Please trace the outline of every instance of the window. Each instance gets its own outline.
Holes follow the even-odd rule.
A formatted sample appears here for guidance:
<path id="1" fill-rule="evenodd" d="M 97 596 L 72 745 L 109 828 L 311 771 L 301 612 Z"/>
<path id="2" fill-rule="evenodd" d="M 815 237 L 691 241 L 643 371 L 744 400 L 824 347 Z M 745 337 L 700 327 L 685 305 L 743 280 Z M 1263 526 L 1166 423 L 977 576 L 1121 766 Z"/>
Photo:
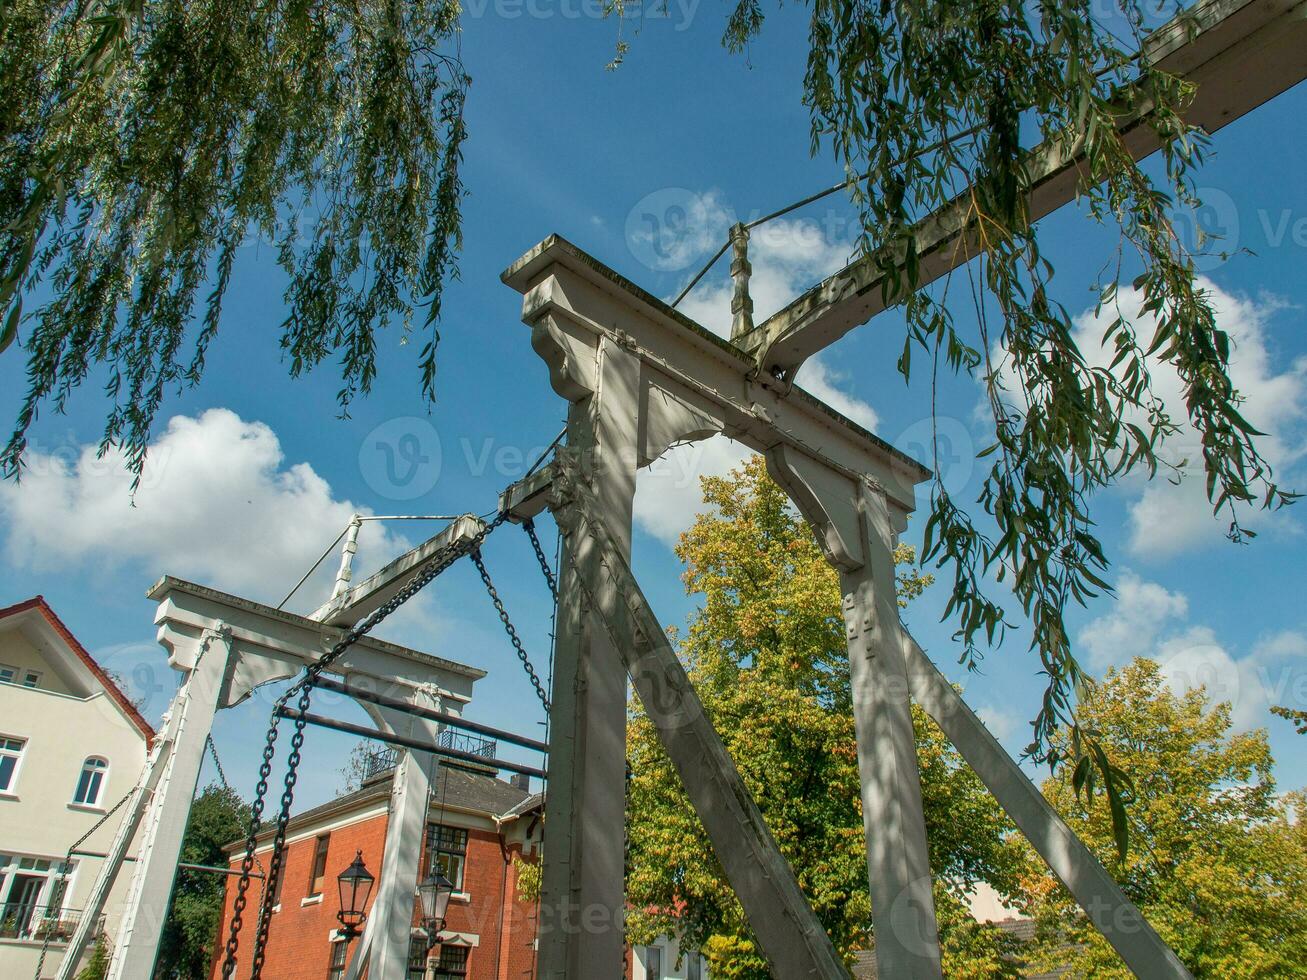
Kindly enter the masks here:
<path id="1" fill-rule="evenodd" d="M 435 972 L 435 980 L 462 980 L 467 974 L 468 948 L 460 946 L 442 945 L 440 956 Z"/>
<path id="2" fill-rule="evenodd" d="M 53 914 L 56 918 L 63 906 L 63 902 L 67 892 L 68 884 L 68 877 L 71 873 L 72 867 L 71 863 L 60 862 L 54 868 L 55 877 L 46 899 L 47 915 Z"/>
<path id="3" fill-rule="evenodd" d="M 18 673 L 17 669 L 9 665 L 0 664 L 0 682 L 7 683 L 14 683 Z"/>
<path id="4" fill-rule="evenodd" d="M 322 894 L 324 884 L 330 835 L 317 836 L 308 892 L 309 898 Z"/>
<path id="5" fill-rule="evenodd" d="M 25 670 L 23 676 L 23 686 L 30 688 L 35 688 L 38 686 L 42 673 L 35 670 Z"/>
<path id="6" fill-rule="evenodd" d="M 284 846 L 280 851 L 281 857 L 280 869 L 274 887 L 272 903 L 272 907 L 275 911 L 280 905 L 283 887 L 286 877 L 286 849 Z"/>
<path id="7" fill-rule="evenodd" d="M 64 898 L 76 869 L 76 862 L 65 863 L 59 859 L 7 854 L 0 854 L 0 939 L 38 940 L 49 937 L 65 942 L 72 925 L 65 919 Z"/>
<path id="8" fill-rule="evenodd" d="M 342 940 L 337 940 L 332 942 L 327 980 L 342 980 L 347 963 L 347 951 L 348 943 Z"/>
<path id="9" fill-rule="evenodd" d="M 425 980 L 429 950 L 426 936 L 412 937 L 410 945 L 407 976 L 408 980 Z"/>
<path id="10" fill-rule="evenodd" d="M 696 952 L 691 952 L 687 954 L 687 980 L 702 980 L 702 957 L 700 953 Z"/>
<path id="11" fill-rule="evenodd" d="M 77 785 L 73 803 L 90 807 L 97 806 L 101 796 L 101 792 L 108 767 L 107 761 L 98 757 L 90 757 L 84 762 Z"/>
<path id="12" fill-rule="evenodd" d="M 662 966 L 662 949 L 658 946 L 650 946 L 646 948 L 645 963 L 645 971 L 646 977 L 650 980 L 662 980 L 663 975 Z"/>
<path id="13" fill-rule="evenodd" d="M 0 736 L 0 792 L 12 792 L 16 781 L 16 777 L 26 740 Z"/>
<path id="14" fill-rule="evenodd" d="M 466 829 L 433 824 L 428 825 L 427 851 L 430 856 L 428 860 L 428 872 L 438 868 L 453 884 L 455 891 L 461 892 L 463 888 L 464 866 L 466 857 L 468 834 Z"/>

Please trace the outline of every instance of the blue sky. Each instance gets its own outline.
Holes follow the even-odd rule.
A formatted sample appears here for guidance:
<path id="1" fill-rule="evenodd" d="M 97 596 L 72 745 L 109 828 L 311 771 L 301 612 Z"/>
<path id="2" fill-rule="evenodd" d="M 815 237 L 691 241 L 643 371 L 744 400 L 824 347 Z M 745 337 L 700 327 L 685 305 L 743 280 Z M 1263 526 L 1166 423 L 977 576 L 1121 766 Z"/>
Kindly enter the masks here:
<path id="1" fill-rule="evenodd" d="M 731 221 L 772 210 L 841 178 L 829 154 L 810 155 L 807 114 L 800 101 L 806 46 L 801 6 L 772 11 L 762 38 L 745 56 L 730 56 L 719 45 L 725 9 L 688 0 L 621 28 L 631 48 L 619 70 L 607 71 L 619 28 L 581 0 L 486 0 L 468 5 L 461 52 L 472 75 L 462 280 L 449 287 L 436 404 L 429 414 L 417 398 L 417 349 L 395 332 L 381 337 L 382 371 L 374 393 L 340 421 L 331 366 L 292 383 L 277 345 L 283 285 L 271 250 L 250 242 L 237 268 L 204 383 L 166 402 L 144 488 L 130 507 L 126 478 L 113 462 L 92 459 L 105 405 L 93 383 L 77 394 L 64 416 L 45 415 L 32 432 L 31 470 L 21 485 L 0 485 L 0 605 L 42 592 L 87 646 L 123 675 L 156 720 L 176 684 L 154 639 L 148 585 L 167 572 L 276 604 L 359 508 L 375 514 L 483 512 L 561 428 L 564 412 L 519 320 L 520 297 L 497 280 L 500 270 L 547 233 L 558 232 L 651 291 L 670 299 L 717 246 Z M 1162 659 L 1176 683 L 1205 680 L 1233 701 L 1239 725 L 1269 727 L 1283 789 L 1307 784 L 1307 756 L 1287 723 L 1268 716 L 1267 703 L 1307 707 L 1307 636 L 1299 513 L 1261 521 L 1262 535 L 1245 547 L 1227 543 L 1190 482 L 1126 486 L 1098 498 L 1095 513 L 1112 557 L 1119 595 L 1073 615 L 1074 633 L 1087 665 L 1098 672 L 1141 653 Z M 1250 253 L 1203 263 L 1224 325 L 1236 338 L 1236 373 L 1286 484 L 1307 487 L 1307 338 L 1307 182 L 1301 180 L 1307 88 L 1300 87 L 1218 134 L 1200 180 L 1210 204 L 1200 221 Z M 471 568 L 457 568 L 379 634 L 490 671 L 476 692 L 470 716 L 528 734 L 539 733 L 540 710 Z M 928 389 L 895 374 L 901 322 L 891 313 L 854 332 L 808 367 L 799 382 L 919 458 L 929 457 Z M 678 453 L 641 484 L 634 558 L 646 591 L 664 621 L 679 624 L 691 610 L 669 545 L 694 514 L 696 475 L 729 466 L 738 450 L 718 441 Z M 957 667 L 937 587 L 908 612 L 913 631 L 1013 751 L 1024 746 L 1043 685 L 1020 629 L 972 675 Z M 852 243 L 848 208 L 835 197 L 755 235 L 756 311 L 762 316 L 843 263 Z M 509 527 L 487 545 L 487 562 L 538 666 L 547 662 L 549 603 L 522 536 Z M 1071 310 L 1083 310 L 1116 240 L 1068 208 L 1046 220 L 1045 250 L 1058 269 L 1059 297 Z M 973 454 L 985 444 L 975 384 L 958 379 L 940 392 L 941 461 L 950 491 L 973 500 L 982 474 Z M 269 699 L 262 697 L 222 715 L 217 733 L 227 770 L 248 794 Z M 311 732 L 297 807 L 321 801 L 334 791 L 347 738 Z M 423 536 L 418 524 L 368 525 L 358 563 L 365 572 Z M 689 314 L 718 329 L 730 319 L 722 265 L 683 305 Z M 0 415 L 12 420 L 24 380 L 20 354 L 0 356 Z M 289 607 L 304 612 L 322 600 L 321 575 Z"/>

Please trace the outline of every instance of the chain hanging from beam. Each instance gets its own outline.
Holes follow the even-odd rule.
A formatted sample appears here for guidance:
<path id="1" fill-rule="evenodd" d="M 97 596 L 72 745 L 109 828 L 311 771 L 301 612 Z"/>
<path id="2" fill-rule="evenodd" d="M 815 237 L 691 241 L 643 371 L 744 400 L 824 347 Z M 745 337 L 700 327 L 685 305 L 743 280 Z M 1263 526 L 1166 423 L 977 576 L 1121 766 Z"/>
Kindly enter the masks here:
<path id="1" fill-rule="evenodd" d="M 275 894 L 282 869 L 283 854 L 307 719 L 314 682 L 319 675 L 361 639 L 459 559 L 477 551 L 487 536 L 507 520 L 507 514 L 500 514 L 470 539 L 448 547 L 436 556 L 397 594 L 354 626 L 320 659 L 306 667 L 304 675 L 275 701 L 269 724 L 250 822 L 225 950 L 222 977 L 227 980 L 234 976 L 247 896 L 269 784 L 282 710 L 292 697 L 299 696 L 286 772 L 257 926 L 250 980 L 261 980 L 271 915 L 269 900 Z"/>
<path id="2" fill-rule="evenodd" d="M 558 592 L 556 578 L 554 573 L 550 566 L 536 531 L 533 519 L 528 519 L 523 522 L 522 526 L 529 538 L 550 592 L 556 603 L 558 598 Z"/>
<path id="3" fill-rule="evenodd" d="M 52 890 L 52 895 L 66 883 L 74 855 L 85 842 L 137 793 L 134 787 L 105 813 L 80 837 L 68 848 L 64 861 L 60 863 Z M 55 929 L 46 929 L 42 942 L 34 976 L 36 980 L 42 980 L 44 964 Z"/>
<path id="4" fill-rule="evenodd" d="M 539 700 L 548 714 L 552 708 L 542 683 L 534 667 L 531 663 L 518 634 L 490 577 L 482 558 L 479 547 L 471 553 L 471 557 L 481 577 L 498 615 Z"/>

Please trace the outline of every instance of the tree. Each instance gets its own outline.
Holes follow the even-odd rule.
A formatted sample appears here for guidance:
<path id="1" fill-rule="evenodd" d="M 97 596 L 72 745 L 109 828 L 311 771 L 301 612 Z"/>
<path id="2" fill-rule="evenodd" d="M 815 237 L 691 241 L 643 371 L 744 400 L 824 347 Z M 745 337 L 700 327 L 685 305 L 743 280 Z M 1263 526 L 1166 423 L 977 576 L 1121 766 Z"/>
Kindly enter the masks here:
<path id="1" fill-rule="evenodd" d="M 1010 625 L 1006 611 L 982 586 L 991 571 L 1012 587 L 1047 682 L 1029 753 L 1053 764 L 1091 759 L 1109 796 L 1117 795 L 1110 763 L 1088 734 L 1052 744 L 1054 729 L 1075 726 L 1074 702 L 1085 675 L 1070 645 L 1066 609 L 1108 589 L 1108 562 L 1088 508 L 1092 494 L 1130 474 L 1182 467 L 1163 451 L 1168 438 L 1189 429 L 1210 501 L 1240 542 L 1248 508 L 1281 506 L 1295 497 L 1278 486 L 1228 371 L 1230 346 L 1171 221 L 1173 207 L 1198 207 L 1193 178 L 1207 139 L 1182 119 L 1192 88 L 1156 66 L 1147 33 L 1169 4 L 988 0 L 857 3 L 852 0 L 810 0 L 809 56 L 802 89 L 815 154 L 827 147 L 847 174 L 863 220 L 858 249 L 883 271 L 882 296 L 903 309 L 907 326 L 898 368 L 908 377 L 914 349 L 932 366 L 974 376 L 984 385 L 994 431 L 978 515 L 934 484 L 923 558 L 953 569 L 949 604 L 971 665 Z M 11 0 L 0 30 L 0 348 L 25 334 L 29 385 L 0 469 L 18 475 L 29 429 L 46 402 L 58 409 L 97 365 L 106 371 L 111 402 L 101 448 L 120 446 L 139 475 L 153 420 L 169 386 L 197 383 L 218 328 L 238 244 L 251 229 L 272 238 L 288 280 L 282 339 L 293 375 L 335 356 L 341 361 L 341 407 L 374 382 L 377 330 L 425 305 L 426 341 L 418 358 L 421 394 L 432 399 L 443 282 L 458 271 L 464 98 L 470 79 L 450 47 L 458 28 L 458 0 L 329 4 L 148 0 L 94 3 Z M 1079 348 L 1025 198 L 1037 142 L 1083 152 L 1081 202 L 1087 218 L 1119 232 L 1119 248 L 1097 286 L 1112 367 L 1096 366 Z M 942 295 L 923 290 L 916 222 L 946 207 L 962 226 L 974 273 L 975 328 L 962 325 Z M 722 39 L 733 52 L 743 51 L 765 26 L 762 0 L 737 0 Z M 1133 161 L 1117 124 L 1134 115 L 1161 143 L 1160 178 Z M 1184 405 L 1161 404 L 1150 379 L 1163 366 L 1180 378 Z M 1122 309 L 1120 283 L 1138 291 L 1137 308 Z M 51 297 L 23 312 L 39 286 Z"/>
<path id="2" fill-rule="evenodd" d="M 212 961 L 224 894 L 224 876 L 215 873 L 181 869 L 177 876 L 172 901 L 161 939 L 160 952 L 154 975 L 162 980 L 177 978 L 198 978 L 206 976 Z M 250 820 L 250 807 L 230 788 L 210 785 L 194 800 L 182 845 L 180 861 L 186 863 L 225 868 L 227 862 L 223 847 L 244 836 Z"/>
<path id="3" fill-rule="evenodd" d="M 687 592 L 703 598 L 679 649 L 704 705 L 818 916 L 843 954 L 867 947 L 870 913 L 855 736 L 838 581 L 807 528 L 756 456 L 728 477 L 703 479 L 704 499 L 713 511 L 700 516 L 678 545 Z M 712 853 L 711 845 L 644 711 L 633 705 L 628 736 L 628 754 L 632 767 L 629 807 L 628 929 L 633 942 L 645 942 L 662 933 L 681 934 L 685 949 L 703 948 L 718 976 L 767 977 L 739 905 Z M 1011 827 L 978 780 L 927 717 L 915 707 L 913 715 L 934 870 L 945 905 L 982 879 L 1008 895 L 1018 887 L 1021 851 L 1007 838 Z M 992 958 L 995 970 L 964 975 L 1005 976 L 993 935 L 945 931 L 950 968 Z M 903 594 L 918 591 L 929 582 L 910 570 L 900 577 Z M 910 564 L 911 549 L 901 549 L 898 559 Z"/>
<path id="4" fill-rule="evenodd" d="M 1307 734 L 1307 711 L 1299 710 L 1281 706 L 1272 706 L 1270 709 L 1272 713 L 1293 723 L 1298 734 Z"/>
<path id="5" fill-rule="evenodd" d="M 360 789 L 369 772 L 373 757 L 377 750 L 376 743 L 367 739 L 360 739 L 352 745 L 339 772 L 341 783 L 340 791 L 342 795 Z"/>
<path id="6" fill-rule="evenodd" d="M 76 980 L 103 980 L 107 976 L 111 958 L 107 936 L 102 932 L 96 938 L 91 954 L 82 970 L 76 976 Z"/>
<path id="7" fill-rule="evenodd" d="M 121 446 L 138 474 L 154 417 L 168 388 L 199 381 L 240 245 L 253 233 L 269 239 L 288 278 L 281 341 L 294 376 L 332 357 L 341 362 L 341 408 L 373 384 L 377 330 L 397 320 L 409 331 L 413 309 L 425 306 L 426 341 L 419 356 L 420 390 L 432 396 L 440 299 L 460 242 L 462 110 L 469 79 L 452 50 L 459 11 L 457 0 L 337 3 L 144 0 L 87 3 L 62 0 L 11 0 L 0 23 L 0 350 L 12 344 L 24 323 L 29 386 L 0 467 L 14 475 L 22 463 L 27 431 L 47 400 L 57 409 L 97 364 L 106 370 L 111 403 L 102 446 Z M 42 284 L 51 297 L 24 316 L 22 303 Z"/>
<path id="8" fill-rule="evenodd" d="M 1140 658 L 1120 671 L 1112 671 L 1082 701 L 1082 724 L 1095 727 L 1133 784 L 1134 802 L 1129 812 L 1134 845 L 1125 861 L 1116 854 L 1108 802 L 1100 795 L 1089 803 L 1074 787 L 1074 773 L 1061 774 L 1044 783 L 1044 794 L 1111 871 L 1148 920 L 1197 978 L 1307 978 L 1307 800 L 1300 794 L 1277 797 L 1265 730 L 1232 733 L 1229 704 L 1212 704 L 1204 689 L 1177 695 L 1167 687 L 1155 662 Z M 1042 966 L 1071 966 L 1071 977 L 1127 978 L 1132 975 L 1051 877 L 1039 873 L 1027 881 L 1028 903 L 1040 924 Z"/>

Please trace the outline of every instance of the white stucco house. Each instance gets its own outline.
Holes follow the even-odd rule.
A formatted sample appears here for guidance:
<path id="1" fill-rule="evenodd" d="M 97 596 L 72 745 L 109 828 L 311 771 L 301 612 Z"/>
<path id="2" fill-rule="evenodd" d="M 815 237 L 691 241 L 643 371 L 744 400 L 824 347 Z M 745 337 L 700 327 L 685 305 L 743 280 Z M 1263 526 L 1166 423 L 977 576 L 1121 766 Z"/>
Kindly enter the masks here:
<path id="1" fill-rule="evenodd" d="M 33 978 L 44 944 L 47 949 L 41 976 L 53 976 L 100 867 L 99 859 L 118 829 L 115 816 L 81 846 L 64 878 L 59 871 L 69 847 L 136 785 L 155 732 L 125 695 L 68 630 L 41 596 L 0 609 L 0 978 Z M 121 875 L 106 906 L 104 926 L 112 937 L 131 875 Z"/>
<path id="2" fill-rule="evenodd" d="M 708 980 L 708 968 L 703 956 L 696 952 L 682 954 L 679 950 L 679 941 L 672 937 L 660 937 L 654 944 L 634 946 L 630 972 L 631 980 Z"/>

